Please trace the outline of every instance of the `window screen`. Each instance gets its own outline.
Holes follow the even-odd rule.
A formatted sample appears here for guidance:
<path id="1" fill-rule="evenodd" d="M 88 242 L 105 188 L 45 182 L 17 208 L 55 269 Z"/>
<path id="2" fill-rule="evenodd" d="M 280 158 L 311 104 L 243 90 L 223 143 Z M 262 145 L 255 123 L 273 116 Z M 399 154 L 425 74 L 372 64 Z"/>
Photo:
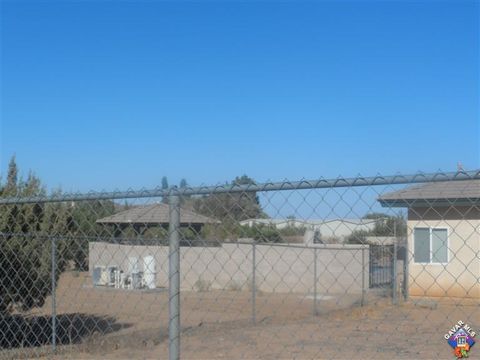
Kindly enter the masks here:
<path id="1" fill-rule="evenodd" d="M 446 263 L 448 260 L 448 237 L 446 229 L 432 229 L 432 263 Z"/>
<path id="2" fill-rule="evenodd" d="M 418 263 L 430 263 L 430 230 L 427 228 L 414 228 L 414 261 Z"/>

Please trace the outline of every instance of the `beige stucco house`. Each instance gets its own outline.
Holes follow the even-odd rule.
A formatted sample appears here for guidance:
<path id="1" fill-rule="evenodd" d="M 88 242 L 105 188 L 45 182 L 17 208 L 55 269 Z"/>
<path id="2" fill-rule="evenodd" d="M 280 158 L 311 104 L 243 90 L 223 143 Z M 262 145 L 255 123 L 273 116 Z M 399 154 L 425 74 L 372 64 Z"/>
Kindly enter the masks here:
<path id="1" fill-rule="evenodd" d="M 408 244 L 407 248 L 408 274 L 408 294 L 412 296 L 443 297 L 457 297 L 480 298 L 480 180 L 461 180 L 431 183 L 412 187 L 382 195 L 379 200 L 383 207 L 408 207 Z"/>

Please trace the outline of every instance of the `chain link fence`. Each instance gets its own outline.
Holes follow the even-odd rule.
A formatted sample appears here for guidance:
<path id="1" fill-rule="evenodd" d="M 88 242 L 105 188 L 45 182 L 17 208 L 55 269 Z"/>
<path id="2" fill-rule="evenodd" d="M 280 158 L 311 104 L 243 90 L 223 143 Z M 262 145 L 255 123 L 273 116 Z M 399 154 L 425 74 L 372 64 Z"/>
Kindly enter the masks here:
<path id="1" fill-rule="evenodd" d="M 231 184 L 208 187 L 159 189 L 106 193 L 37 195 L 0 199 L 0 358 L 56 357 L 61 358 L 290 358 L 450 358 L 452 352 L 444 336 L 458 320 L 466 321 L 474 329 L 480 329 L 480 172 L 404 175 L 257 184 L 244 176 Z"/>

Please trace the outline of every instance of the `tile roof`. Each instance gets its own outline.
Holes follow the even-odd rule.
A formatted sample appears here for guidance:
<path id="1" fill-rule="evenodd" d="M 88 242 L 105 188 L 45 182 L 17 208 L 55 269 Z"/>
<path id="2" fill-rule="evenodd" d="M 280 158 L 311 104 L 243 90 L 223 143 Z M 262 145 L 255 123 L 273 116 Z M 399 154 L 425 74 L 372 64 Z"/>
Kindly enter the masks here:
<path id="1" fill-rule="evenodd" d="M 474 180 L 456 180 L 435 182 L 414 186 L 381 195 L 377 200 L 384 206 L 390 206 L 407 207 L 424 205 L 429 206 L 435 205 L 439 206 L 444 205 L 471 205 L 480 203 L 480 180 L 476 179 Z"/>
<path id="2" fill-rule="evenodd" d="M 146 206 L 139 206 L 126 210 L 98 220 L 95 222 L 103 224 L 169 224 L 169 204 L 158 203 Z M 180 213 L 180 224 L 207 224 L 220 223 L 219 221 L 194 212 L 186 209 L 181 208 Z"/>

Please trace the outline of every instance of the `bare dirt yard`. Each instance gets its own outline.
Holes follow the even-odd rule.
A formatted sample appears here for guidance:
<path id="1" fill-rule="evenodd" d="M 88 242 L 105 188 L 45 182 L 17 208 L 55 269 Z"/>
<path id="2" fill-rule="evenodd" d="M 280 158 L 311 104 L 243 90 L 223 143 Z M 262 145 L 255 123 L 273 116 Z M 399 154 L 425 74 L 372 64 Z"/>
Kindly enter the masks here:
<path id="1" fill-rule="evenodd" d="M 200 292 L 183 292 L 181 298 L 181 357 L 188 359 L 277 359 L 281 358 L 318 359 L 417 359 L 453 359 L 453 353 L 443 336 L 458 319 L 468 323 L 476 330 L 480 330 L 480 302 L 457 299 L 440 300 L 424 299 L 412 299 L 393 307 L 390 298 L 379 292 L 369 292 L 363 307 L 358 295 L 341 294 L 318 296 L 317 315 L 313 315 L 313 297 L 309 294 L 259 293 L 256 302 L 256 323 L 252 322 L 252 304 L 250 291 L 209 291 Z M 0 351 L 0 358 L 91 359 L 150 359 L 168 358 L 168 295 L 166 290 L 146 291 L 121 290 L 92 287 L 88 274 L 64 273 L 60 279 L 57 292 L 58 336 L 57 354 L 50 353 L 51 298 L 40 308 L 27 315 L 39 324 L 46 324 L 42 332 L 38 326 L 35 335 L 38 339 L 36 346 L 17 347 Z M 480 358 L 480 346 L 472 348 L 471 358 Z"/>

